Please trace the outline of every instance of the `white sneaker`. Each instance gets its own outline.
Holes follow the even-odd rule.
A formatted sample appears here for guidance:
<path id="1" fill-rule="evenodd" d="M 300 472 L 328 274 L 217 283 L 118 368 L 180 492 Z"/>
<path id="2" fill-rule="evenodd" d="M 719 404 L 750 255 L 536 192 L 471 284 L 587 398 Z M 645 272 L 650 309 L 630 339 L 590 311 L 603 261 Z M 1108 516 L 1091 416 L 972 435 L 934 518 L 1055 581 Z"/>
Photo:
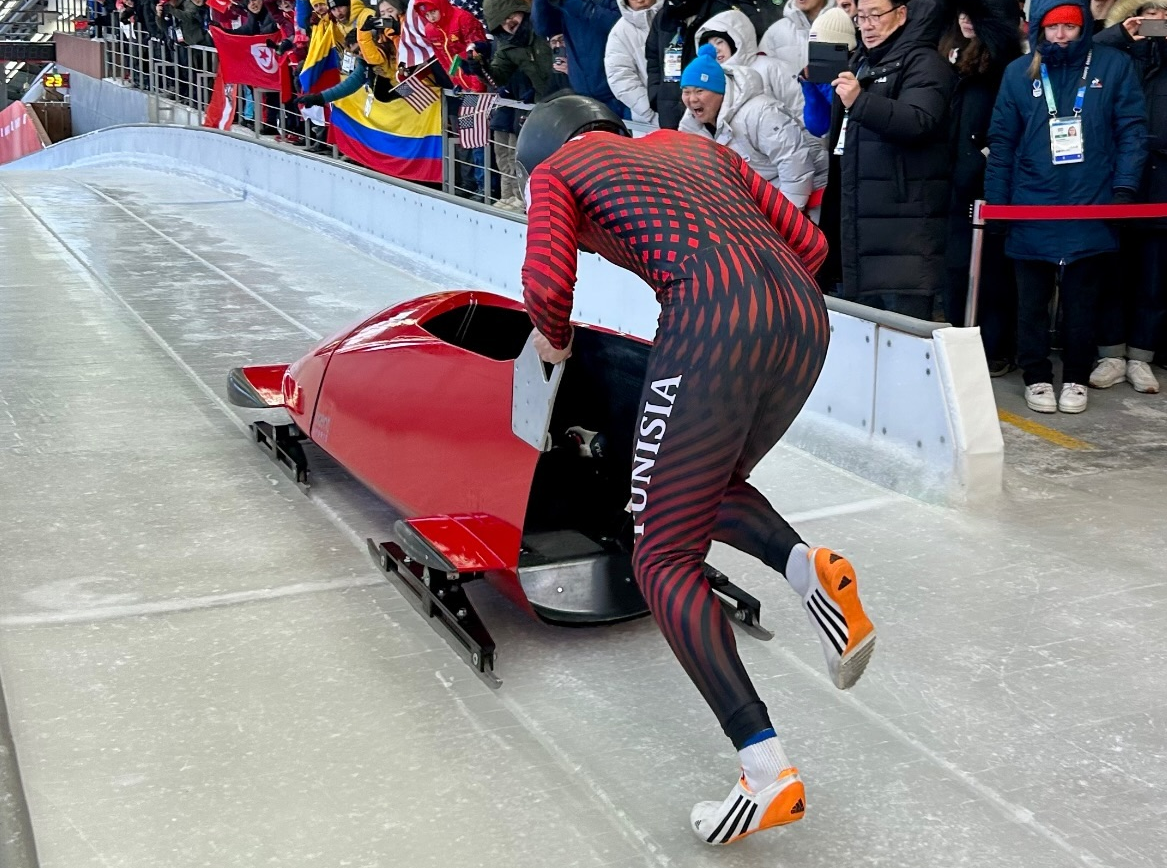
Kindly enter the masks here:
<path id="1" fill-rule="evenodd" d="M 699 803 L 691 811 L 691 829 L 705 842 L 712 845 L 730 844 L 746 836 L 765 829 L 792 823 L 802 819 L 805 814 L 805 791 L 797 769 L 792 767 L 783 770 L 775 782 L 755 793 L 751 791 L 742 776 L 727 798 L 721 803 L 713 801 Z"/>
<path id="2" fill-rule="evenodd" d="M 1025 400 L 1028 407 L 1035 412 L 1044 413 L 1054 413 L 1057 409 L 1057 402 L 1054 396 L 1052 383 L 1036 383 L 1025 388 Z"/>
<path id="3" fill-rule="evenodd" d="M 1127 364 L 1124 358 L 1109 357 L 1098 360 L 1089 378 L 1089 385 L 1094 388 L 1102 389 L 1111 387 L 1124 381 L 1127 377 Z"/>
<path id="4" fill-rule="evenodd" d="M 812 627 L 819 637 L 832 682 L 840 689 L 849 689 L 862 676 L 875 648 L 876 632 L 859 599 L 856 572 L 847 559 L 827 548 L 819 547 L 811 550 L 808 556 L 811 562 L 811 581 L 803 603 Z"/>
<path id="5" fill-rule="evenodd" d="M 1137 392 L 1156 395 L 1159 391 L 1159 384 L 1148 363 L 1141 361 L 1129 360 L 1126 365 L 1126 378 Z"/>
<path id="6" fill-rule="evenodd" d="M 1084 385 L 1073 383 L 1064 383 L 1057 407 L 1062 413 L 1081 413 L 1087 408 L 1087 390 Z"/>

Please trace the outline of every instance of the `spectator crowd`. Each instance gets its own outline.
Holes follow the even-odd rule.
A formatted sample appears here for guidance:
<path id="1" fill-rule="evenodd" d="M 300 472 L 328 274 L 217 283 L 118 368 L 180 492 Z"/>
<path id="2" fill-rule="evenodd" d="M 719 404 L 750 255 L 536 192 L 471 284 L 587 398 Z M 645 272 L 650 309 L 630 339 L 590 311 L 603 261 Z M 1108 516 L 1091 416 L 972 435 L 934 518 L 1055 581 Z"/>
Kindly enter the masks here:
<path id="1" fill-rule="evenodd" d="M 317 27 L 333 31 L 344 78 L 329 91 L 299 95 L 282 108 L 296 120 L 281 126 L 288 140 L 322 148 L 323 105 L 366 87 L 376 99 L 390 99 L 417 68 L 407 63 L 411 41 L 429 45 L 432 84 L 463 93 L 495 92 L 503 98 L 491 117 L 491 148 L 459 151 L 461 192 L 518 212 L 523 206 L 514 171 L 514 147 L 525 113 L 522 107 L 568 89 L 600 100 L 643 132 L 658 126 L 712 139 L 736 151 L 827 232 L 832 254 L 818 277 L 825 292 L 924 320 L 966 321 L 974 200 L 1001 205 L 1077 205 L 1167 203 L 1167 0 L 785 0 L 546 0 L 384 0 L 374 9 L 357 0 L 171 0 L 118 0 L 103 13 L 128 41 L 158 40 L 179 66 L 195 66 L 190 49 L 209 45 L 212 26 L 239 34 L 271 34 L 273 50 L 301 64 Z M 1027 405 L 1035 412 L 1082 412 L 1089 391 L 1127 383 L 1142 394 L 1159 391 L 1152 363 L 1167 357 L 1167 220 L 1075 220 L 989 222 L 983 239 L 977 319 L 993 376 L 1021 368 Z M 244 118 L 266 127 L 279 104 L 251 105 L 245 95 Z M 1056 390 L 1050 338 L 1055 332 L 1061 353 L 1061 385 Z"/>

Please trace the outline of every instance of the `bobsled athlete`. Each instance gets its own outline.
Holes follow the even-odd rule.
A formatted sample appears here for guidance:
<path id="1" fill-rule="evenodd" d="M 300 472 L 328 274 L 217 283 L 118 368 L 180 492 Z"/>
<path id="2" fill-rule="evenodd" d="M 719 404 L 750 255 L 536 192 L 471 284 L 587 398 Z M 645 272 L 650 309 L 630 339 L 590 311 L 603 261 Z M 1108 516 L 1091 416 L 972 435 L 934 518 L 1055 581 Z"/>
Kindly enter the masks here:
<path id="1" fill-rule="evenodd" d="M 824 362 L 829 332 L 827 310 L 813 275 L 827 254 L 824 235 L 734 152 L 706 138 L 664 129 L 634 141 L 620 119 L 600 102 L 572 93 L 535 106 L 521 130 L 516 157 L 527 178 L 529 224 L 523 278 L 525 304 L 539 333 L 535 345 L 544 361 L 555 364 L 570 356 L 577 249 L 591 250 L 638 275 L 655 290 L 661 310 L 642 395 L 643 414 L 637 426 L 630 508 L 636 539 L 633 560 L 637 582 L 669 645 L 739 751 L 742 774 L 725 802 L 702 802 L 690 813 L 692 830 L 709 844 L 728 844 L 752 833 L 800 820 L 805 812 L 805 790 L 737 653 L 733 631 L 704 575 L 703 563 L 714 538 L 754 556 L 784 576 L 801 599 L 824 651 L 834 685 L 845 690 L 858 680 L 874 649 L 875 633 L 857 594 L 855 571 L 846 559 L 826 548 L 810 548 L 746 478 L 786 431 L 808 397 Z"/>

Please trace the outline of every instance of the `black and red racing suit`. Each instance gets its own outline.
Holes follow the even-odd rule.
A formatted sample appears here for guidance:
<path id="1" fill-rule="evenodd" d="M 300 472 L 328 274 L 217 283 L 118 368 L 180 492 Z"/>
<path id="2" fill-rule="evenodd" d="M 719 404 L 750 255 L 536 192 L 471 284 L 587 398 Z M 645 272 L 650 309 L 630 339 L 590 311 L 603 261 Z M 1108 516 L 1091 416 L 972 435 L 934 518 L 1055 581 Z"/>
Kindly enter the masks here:
<path id="1" fill-rule="evenodd" d="M 537 328 L 559 349 L 569 342 L 578 248 L 584 247 L 637 274 L 654 289 L 662 308 L 642 396 L 643 415 L 636 430 L 631 505 L 637 538 L 633 557 L 636 580 L 669 644 L 737 747 L 770 725 L 767 713 L 741 663 L 730 626 L 702 573 L 712 538 L 724 541 L 783 573 L 791 550 L 801 539 L 746 477 L 782 436 L 804 404 L 822 367 L 830 335 L 826 307 L 813 275 L 828 253 L 824 236 L 800 211 L 731 151 L 701 137 L 665 130 L 636 140 L 596 131 L 570 141 L 531 173 L 526 260 L 522 269 L 525 303 Z"/>

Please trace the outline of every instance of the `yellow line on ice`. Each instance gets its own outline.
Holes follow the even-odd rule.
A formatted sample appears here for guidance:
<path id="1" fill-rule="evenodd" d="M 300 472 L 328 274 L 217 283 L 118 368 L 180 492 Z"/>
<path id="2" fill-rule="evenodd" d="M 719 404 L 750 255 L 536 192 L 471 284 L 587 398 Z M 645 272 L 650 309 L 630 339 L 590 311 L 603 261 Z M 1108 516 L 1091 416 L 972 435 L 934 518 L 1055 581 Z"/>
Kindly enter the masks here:
<path id="1" fill-rule="evenodd" d="M 1072 450 L 1093 450 L 1093 446 L 1087 442 L 1063 433 L 1029 419 L 1025 418 L 1004 410 L 999 409 L 998 414 L 1000 421 L 1007 423 L 1021 430 L 1064 448 Z"/>

